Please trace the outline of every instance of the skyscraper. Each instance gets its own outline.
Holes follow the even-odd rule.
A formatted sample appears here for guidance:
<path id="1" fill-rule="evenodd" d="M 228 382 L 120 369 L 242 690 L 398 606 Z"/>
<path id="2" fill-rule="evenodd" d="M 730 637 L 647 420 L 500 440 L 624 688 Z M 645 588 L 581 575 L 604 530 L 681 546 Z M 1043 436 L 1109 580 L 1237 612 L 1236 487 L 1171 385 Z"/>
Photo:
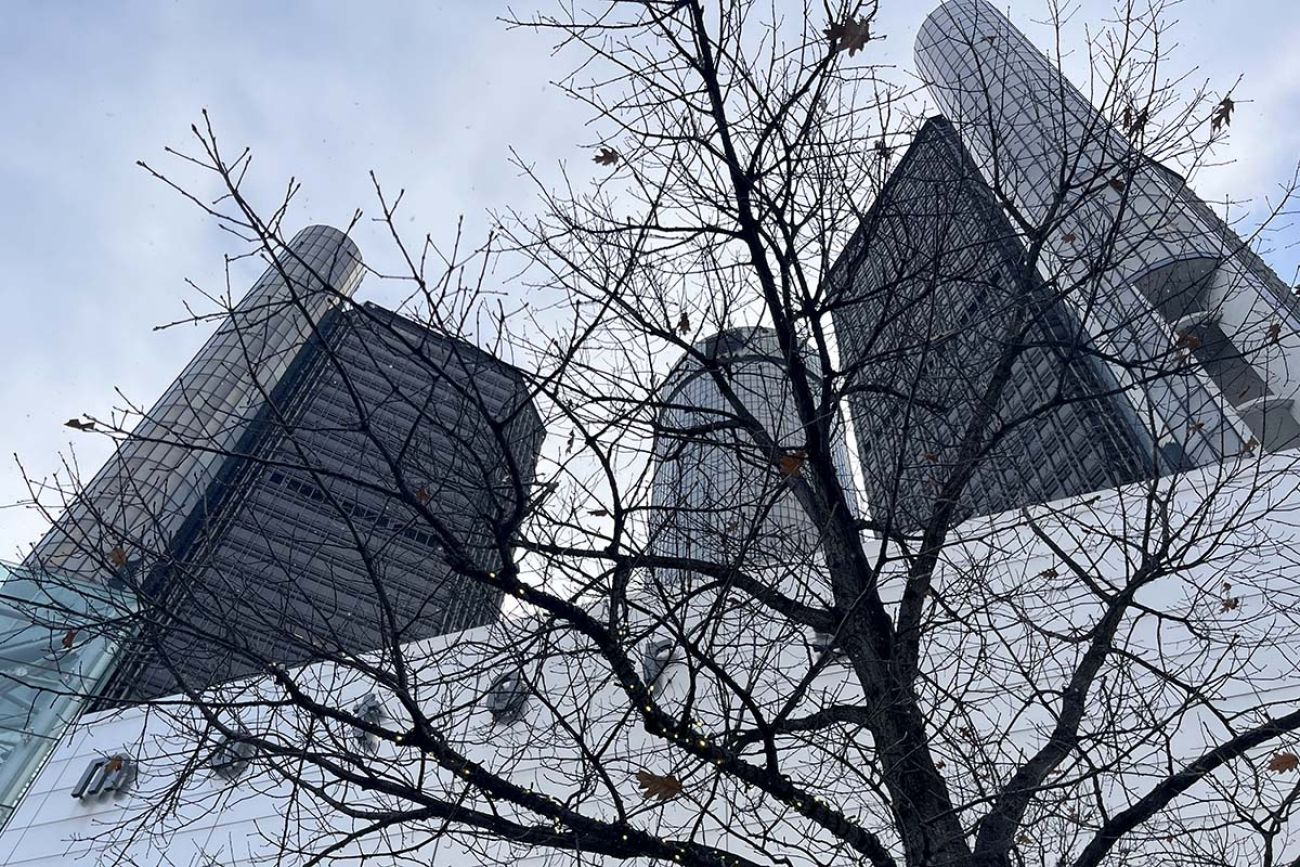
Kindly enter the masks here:
<path id="1" fill-rule="evenodd" d="M 300 231 L 283 249 L 275 250 L 270 266 L 147 413 L 136 424 L 130 436 L 119 441 L 117 451 L 73 500 L 25 560 L 26 567 L 102 581 L 112 558 L 134 551 L 164 549 L 219 472 L 225 454 L 234 446 L 326 313 L 352 294 L 364 274 L 359 250 L 342 232 L 327 226 L 311 226 Z"/>
<path id="2" fill-rule="evenodd" d="M 789 480 L 773 461 L 773 447 L 779 454 L 798 455 L 806 444 L 806 434 L 795 405 L 786 360 L 774 331 L 760 327 L 731 328 L 700 340 L 672 370 L 663 385 L 654 449 L 655 465 L 652 493 L 651 552 L 660 556 L 681 557 L 742 569 L 780 569 L 795 577 L 818 553 L 822 532 L 795 495 Z M 832 428 L 841 483 L 847 487 L 849 480 L 837 419 Z M 656 576 L 669 588 L 685 577 L 673 569 Z M 766 443 L 746 429 L 745 412 L 762 429 Z"/>
<path id="3" fill-rule="evenodd" d="M 179 534 L 168 555 L 145 580 L 145 626 L 106 694 L 115 700 L 138 701 L 264 671 L 266 666 L 395 649 L 411 640 L 482 625 L 498 617 L 501 596 L 458 570 L 500 568 L 526 499 L 544 430 L 519 372 L 463 341 L 448 338 L 371 303 L 332 310 L 276 388 Z"/>
<path id="4" fill-rule="evenodd" d="M 936 116 L 924 124 L 832 269 L 833 319 L 872 520 L 902 532 L 924 527 L 950 478 L 967 469 L 970 475 L 959 498 L 956 518 L 995 512 L 1129 482 L 1150 472 L 1154 445 L 1067 305 L 1036 277 L 1020 240 L 948 120 Z M 989 389 L 1013 340 L 1020 345 L 997 401 L 989 401 Z M 988 403 L 987 427 L 974 434 L 968 429 Z"/>
<path id="5" fill-rule="evenodd" d="M 1063 293 L 1098 350 L 1112 357 L 1111 369 L 1161 448 L 1161 461 L 1170 468 L 1202 465 L 1259 445 L 1270 451 L 1300 442 L 1294 399 L 1300 387 L 1296 302 L 1285 286 L 1174 172 L 1143 155 L 1009 21 L 984 0 L 950 0 L 928 16 L 916 38 L 917 69 L 987 179 L 993 179 L 1008 205 L 1044 240 L 1042 267 L 1070 291 Z M 1125 134 L 1140 137 L 1155 108 L 1136 101 L 1112 108 L 1127 123 Z"/>
<path id="6" fill-rule="evenodd" d="M 343 232 L 313 225 L 275 253 L 267 270 L 26 559 L 30 571 L 109 588 L 131 600 L 120 617 L 136 627 L 102 696 L 111 702 L 140 700 L 323 656 L 389 649 L 401 642 L 488 622 L 498 615 L 499 595 L 457 574 L 458 569 L 492 568 L 508 555 L 510 537 L 526 499 L 543 430 L 519 372 L 463 341 L 446 337 L 372 304 L 354 305 L 349 299 L 364 274 L 359 251 Z"/>

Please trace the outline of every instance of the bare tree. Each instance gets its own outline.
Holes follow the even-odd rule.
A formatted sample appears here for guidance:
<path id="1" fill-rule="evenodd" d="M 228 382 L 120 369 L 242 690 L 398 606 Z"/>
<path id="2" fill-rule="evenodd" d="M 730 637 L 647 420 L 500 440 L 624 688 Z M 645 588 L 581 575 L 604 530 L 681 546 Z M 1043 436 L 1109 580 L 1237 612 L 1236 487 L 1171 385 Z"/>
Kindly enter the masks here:
<path id="1" fill-rule="evenodd" d="M 1128 3 L 1093 37 L 1092 110 L 1046 85 L 1005 111 L 1013 34 L 995 18 L 952 19 L 952 44 L 921 52 L 925 86 L 958 88 L 943 123 L 921 123 L 915 89 L 874 65 L 875 3 L 806 4 L 786 15 L 752 2 L 639 1 L 572 6 L 510 24 L 545 33 L 576 61 L 562 88 L 593 111 L 592 170 L 569 169 L 559 189 L 538 182 L 541 208 L 498 215 L 499 231 L 472 252 L 402 237 L 399 196 L 375 192 L 406 273 L 370 277 L 408 282 L 412 328 L 354 303 L 332 275 L 311 267 L 309 282 L 364 320 L 371 338 L 459 396 L 389 380 L 381 407 L 345 380 L 371 375 L 331 340 L 318 339 L 319 375 L 343 378 L 357 471 L 315 446 L 320 429 L 263 383 L 254 389 L 277 450 L 238 448 L 186 430 L 149 429 L 148 437 L 187 453 L 213 454 L 242 472 L 307 477 L 314 506 L 345 528 L 328 548 L 265 524 L 266 561 L 215 562 L 206 548 L 180 558 L 166 517 L 92 509 L 93 533 L 65 533 L 77 560 L 33 560 L 46 582 L 112 580 L 115 602 L 41 613 L 52 640 L 109 636 L 168 675 L 173 694 L 89 720 L 132 736 L 139 796 L 94 841 L 108 860 L 152 864 L 202 816 L 245 790 L 268 805 L 259 840 L 223 841 L 212 857 L 280 862 L 505 863 L 550 855 L 576 863 L 969 865 L 1294 863 L 1298 708 L 1293 694 L 1295 461 L 1284 365 L 1300 342 L 1286 287 L 1162 165 L 1192 176 L 1227 131 L 1233 102 L 1169 73 L 1163 7 Z M 185 158 L 222 180 L 225 197 L 202 207 L 294 287 L 305 262 L 279 231 L 290 199 L 264 219 L 243 194 L 245 156 L 229 160 L 207 126 Z M 449 592 L 507 599 L 501 621 L 462 633 L 434 620 Z M 317 593 L 310 616 L 278 603 L 307 579 L 306 559 L 349 564 L 328 606 Z M 525 399 L 499 399 L 471 363 L 486 351 L 514 364 Z M 1197 231 L 1215 237 L 1215 253 L 1149 259 L 1153 244 L 1173 249 Z M 1053 488 L 1056 479 L 1085 455 L 1105 472 L 1080 489 Z M 129 444 L 141 440 L 135 414 L 83 423 Z M 215 535 L 230 503 L 206 500 L 189 514 Z M 394 589 L 395 564 L 428 571 L 428 585 Z M 424 534 L 429 563 L 401 561 L 410 534 Z M 550 434 L 534 471 L 529 459 L 537 424 Z M 514 274 L 509 308 L 490 283 Z M 133 697 L 97 689 L 101 708 Z M 421 328 L 453 349 L 429 353 Z M 946 80 L 933 58 L 964 65 Z"/>

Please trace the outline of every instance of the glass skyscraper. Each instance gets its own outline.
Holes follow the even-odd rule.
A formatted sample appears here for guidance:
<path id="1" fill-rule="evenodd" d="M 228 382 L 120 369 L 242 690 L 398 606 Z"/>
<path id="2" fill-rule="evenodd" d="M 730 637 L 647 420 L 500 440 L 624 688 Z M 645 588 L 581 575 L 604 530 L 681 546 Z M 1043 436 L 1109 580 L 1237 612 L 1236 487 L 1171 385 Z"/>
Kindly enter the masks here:
<path id="1" fill-rule="evenodd" d="M 1295 298 L 1258 256 L 1172 171 L 1140 152 L 1011 23 L 984 0 L 949 0 L 929 15 L 917 34 L 916 66 L 944 114 L 925 123 L 831 273 L 836 331 L 873 519 L 904 531 L 920 527 L 945 496 L 943 487 L 956 471 L 971 471 L 953 517 L 986 514 L 1214 462 L 1255 448 L 1270 451 L 1300 444 L 1294 401 L 1300 390 L 1300 323 Z M 1029 325 L 999 401 L 988 401 L 986 390 L 1020 315 Z M 963 454 L 958 447 L 986 415 L 990 436 Z M 1141 135 L 1143 106 L 1127 105 L 1129 135 Z"/>
<path id="2" fill-rule="evenodd" d="M 139 418 L 129 436 L 118 440 L 117 450 L 75 497 L 26 559 L 23 565 L 100 582 L 118 565 L 111 563 L 112 551 L 133 552 L 164 550 L 218 473 L 225 455 L 239 441 L 267 395 L 274 389 L 326 314 L 355 292 L 364 270 L 358 248 L 345 234 L 329 226 L 310 226 L 297 233 L 290 242 L 269 255 L 270 265 L 151 408 Z"/>
<path id="3" fill-rule="evenodd" d="M 262 672 L 268 667 L 376 651 L 392 653 L 409 641 L 489 623 L 499 615 L 500 595 L 457 570 L 500 568 L 525 504 L 544 430 L 519 372 L 467 343 L 441 335 L 369 303 L 334 309 L 295 360 L 176 539 L 168 556 L 142 580 L 144 625 L 106 692 L 109 700 L 138 701 Z"/>
<path id="4" fill-rule="evenodd" d="M 106 588 L 134 602 L 118 665 L 99 695 L 104 703 L 139 701 L 324 657 L 394 649 L 403 642 L 485 623 L 498 616 L 499 595 L 458 573 L 495 567 L 509 555 L 510 538 L 526 502 L 543 429 L 520 372 L 465 342 L 443 335 L 382 308 L 349 300 L 364 274 L 360 251 L 343 232 L 313 225 L 269 255 L 269 267 L 91 481 L 72 501 L 23 564 L 26 571 L 67 576 L 87 587 Z"/>
<path id="5" fill-rule="evenodd" d="M 853 419 L 871 518 L 903 533 L 925 526 L 949 477 L 970 468 L 955 518 L 991 513 L 1125 483 L 1148 473 L 1154 446 L 1067 305 L 1026 268 L 1026 252 L 950 123 L 939 116 L 926 121 L 832 270 L 833 314 L 848 406 Z M 1007 385 L 990 409 L 986 432 L 972 438 L 967 430 L 986 402 L 999 362 L 1013 338 L 1023 345 L 1006 373 Z"/>
<path id="6" fill-rule="evenodd" d="M 807 580 L 807 565 L 819 554 L 822 532 L 792 490 L 791 479 L 774 460 L 774 454 L 792 456 L 794 470 L 807 440 L 795 403 L 784 353 L 773 330 L 760 327 L 731 328 L 700 340 L 670 372 L 661 391 L 654 449 L 655 469 L 652 491 L 651 552 L 659 556 L 682 557 L 744 570 L 780 570 L 784 575 L 773 580 Z M 842 485 L 850 486 L 838 417 L 832 421 L 832 446 Z M 686 577 L 674 570 L 663 570 L 655 576 L 670 590 Z M 764 434 L 754 438 L 743 416 L 746 412 Z"/>
<path id="7" fill-rule="evenodd" d="M 1138 101 L 1108 107 L 1126 127 L 1122 133 L 1009 21 L 985 0 L 949 0 L 930 14 L 919 31 L 915 48 L 918 71 L 987 179 L 1044 242 L 1042 266 L 1059 284 L 1095 347 L 1111 357 L 1110 367 L 1161 449 L 1161 462 L 1173 469 L 1210 463 L 1244 450 L 1285 448 L 1300 442 L 1294 399 L 1300 391 L 1300 322 L 1292 293 L 1192 191 L 1178 174 L 1144 155 L 1128 138 L 1141 138 L 1152 108 Z"/>

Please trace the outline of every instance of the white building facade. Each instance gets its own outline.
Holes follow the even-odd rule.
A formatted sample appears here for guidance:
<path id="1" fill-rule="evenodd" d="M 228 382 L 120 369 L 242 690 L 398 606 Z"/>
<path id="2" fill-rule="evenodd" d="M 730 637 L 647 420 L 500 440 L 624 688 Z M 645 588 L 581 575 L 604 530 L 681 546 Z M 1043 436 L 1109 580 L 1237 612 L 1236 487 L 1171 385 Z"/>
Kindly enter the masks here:
<path id="1" fill-rule="evenodd" d="M 1052 694 L 1065 687 L 1080 651 L 1064 637 L 1093 625 L 1101 607 L 1074 571 L 1081 563 L 1095 582 L 1121 587 L 1136 568 L 1123 530 L 1159 509 L 1173 538 L 1185 534 L 1191 547 L 1185 567 L 1146 587 L 1123 628 L 1114 662 L 1092 692 L 1084 723 L 1086 753 L 1066 761 L 1030 807 L 1017 846 L 1029 863 L 1070 863 L 1099 826 L 1171 773 L 1244 728 L 1296 712 L 1300 692 L 1296 653 L 1300 563 L 1295 556 L 1296 452 L 1285 452 L 1164 478 L 1158 490 L 1140 485 L 968 523 L 945 555 L 939 579 L 947 587 L 971 583 L 962 619 L 932 629 L 919 696 L 932 725 L 932 747 L 955 800 L 977 817 L 990 787 L 1049 737 L 1055 722 Z M 279 705 L 283 691 L 271 677 L 214 692 L 211 712 L 273 747 L 263 754 L 233 752 L 194 709 L 166 703 L 86 717 L 60 746 L 0 838 L 0 863 L 29 867 L 77 864 L 297 865 L 328 852 L 339 864 L 369 856 L 375 864 L 604 864 L 613 860 L 489 840 L 447 818 L 423 813 L 420 792 L 536 825 L 526 811 L 478 795 L 418 751 L 387 738 L 362 749 L 353 729 Z M 813 823 L 645 730 L 600 658 L 576 634 L 556 634 L 548 618 L 524 618 L 411 645 L 405 655 L 412 696 L 454 748 L 512 784 L 546 794 L 600 820 L 625 815 L 632 825 L 667 838 L 700 840 L 762 863 L 854 863 L 855 856 Z M 744 682 L 763 713 L 777 714 L 797 688 L 805 690 L 799 713 L 860 700 L 856 677 L 842 664 L 824 665 L 802 631 L 751 609 L 718 611 L 701 598 L 693 610 L 706 651 L 731 681 L 680 658 L 650 676 L 660 707 L 689 712 L 703 739 L 738 727 L 731 682 Z M 1107 863 L 1262 863 L 1263 843 L 1250 824 L 1285 802 L 1295 776 L 1268 771 L 1270 758 L 1294 746 L 1295 737 L 1282 734 L 1212 773 L 1146 822 Z M 873 794 L 870 737 L 848 726 L 776 742 L 781 773 L 894 845 L 888 816 Z M 385 730 L 401 732 L 408 725 L 402 703 L 356 668 L 323 663 L 289 675 L 327 708 L 358 709 L 373 701 Z M 679 777 L 684 794 L 665 802 L 645 797 L 636 780 L 642 770 Z M 1300 854 L 1294 829 L 1284 825 L 1269 843 L 1277 853 Z M 604 783 L 592 781 L 595 744 Z M 1208 520 L 1228 535 L 1202 534 Z M 502 675 L 519 678 L 503 696 Z M 106 772 L 119 758 L 124 777 Z"/>

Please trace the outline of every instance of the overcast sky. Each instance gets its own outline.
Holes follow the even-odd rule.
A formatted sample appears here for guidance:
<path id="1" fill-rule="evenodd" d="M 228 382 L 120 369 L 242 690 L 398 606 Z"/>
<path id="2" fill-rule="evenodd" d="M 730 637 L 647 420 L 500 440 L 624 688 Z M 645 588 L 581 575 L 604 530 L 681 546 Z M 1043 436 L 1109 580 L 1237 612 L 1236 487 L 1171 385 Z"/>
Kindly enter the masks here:
<path id="1" fill-rule="evenodd" d="M 218 290 L 224 286 L 222 256 L 238 248 L 207 218 L 134 166 L 141 159 L 165 165 L 164 145 L 187 145 L 188 128 L 206 107 L 230 153 L 249 145 L 254 153 L 252 187 L 267 205 L 293 175 L 305 188 L 286 225 L 345 224 L 356 206 L 374 212 L 367 171 L 407 190 L 410 224 L 445 240 L 463 213 L 473 233 L 485 226 L 483 211 L 508 206 L 530 209 L 532 193 L 509 163 L 510 147 L 543 168 L 568 159 L 575 173 L 592 172 L 586 115 L 548 86 L 568 65 L 553 58 L 546 38 L 505 28 L 496 18 L 506 10 L 494 2 L 142 2 L 6 0 L 0 38 L 0 144 L 0 348 L 6 373 L 0 386 L 0 559 L 15 559 L 38 538 L 44 522 L 20 502 L 27 497 L 13 453 L 36 478 L 54 472 L 71 443 L 87 476 L 104 459 L 106 445 L 62 426 L 81 412 L 104 416 L 119 403 L 115 388 L 138 402 L 151 402 L 206 337 L 207 329 L 188 327 L 155 332 L 153 326 L 184 317 L 183 302 L 200 300 L 185 280 Z M 1196 186 L 1207 199 L 1250 198 L 1261 201 L 1292 175 L 1300 151 L 1300 27 L 1291 0 L 1183 0 L 1179 8 L 1177 64 L 1218 85 L 1243 75 L 1228 164 L 1203 174 Z M 873 48 L 908 72 L 913 37 L 932 0 L 883 0 L 880 30 L 889 38 Z M 996 1 L 1029 36 L 1045 46 L 1041 0 Z M 372 265 L 384 247 L 376 228 L 364 226 L 354 235 Z M 1292 281 L 1299 251 L 1293 246 L 1268 257 Z M 1095 22 L 1111 4 L 1085 0 L 1073 27 Z M 382 284 L 364 283 L 357 296 L 393 304 Z M 1297 234 L 1274 239 L 1281 248 Z"/>

